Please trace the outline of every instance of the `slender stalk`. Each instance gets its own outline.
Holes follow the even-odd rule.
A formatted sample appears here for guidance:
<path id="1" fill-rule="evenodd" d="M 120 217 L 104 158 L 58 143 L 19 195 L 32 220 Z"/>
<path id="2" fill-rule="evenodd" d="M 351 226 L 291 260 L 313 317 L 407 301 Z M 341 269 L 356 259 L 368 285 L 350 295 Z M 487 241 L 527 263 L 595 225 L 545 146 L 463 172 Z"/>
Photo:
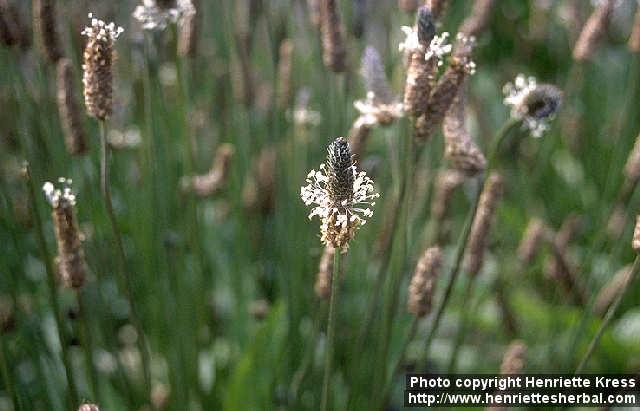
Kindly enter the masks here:
<path id="1" fill-rule="evenodd" d="M 101 403 L 100 398 L 100 393 L 98 383 L 98 376 L 93 361 L 93 347 L 89 322 L 85 305 L 84 305 L 82 293 L 82 289 L 77 289 L 76 294 L 79 313 L 79 317 L 81 324 L 81 331 L 82 345 L 85 357 L 85 364 L 87 368 L 90 384 L 94 396 L 97 403 Z"/>
<path id="2" fill-rule="evenodd" d="M 467 243 L 479 203 L 480 198 L 486 177 L 490 174 L 491 170 L 496 167 L 499 157 L 499 151 L 502 144 L 516 126 L 520 124 L 520 120 L 508 119 L 498 132 L 494 138 L 489 152 L 488 163 L 484 175 L 480 180 L 473 204 L 467 216 L 466 221 L 456 247 L 456 253 L 454 259 L 454 263 L 449 274 L 446 288 L 433 320 L 425 342 L 424 356 L 428 358 L 430 346 L 439 326 L 441 320 L 452 293 L 456 281 L 458 277 Z"/>
<path id="3" fill-rule="evenodd" d="M 13 386 L 13 381 L 10 374 L 5 355 L 5 340 L 6 336 L 2 335 L 4 336 L 0 336 L 0 368 L 2 376 L 3 381 L 3 385 L 10 397 L 12 402 L 15 409 L 20 410 L 24 409 L 22 404 Z"/>
<path id="4" fill-rule="evenodd" d="M 39 212 L 35 189 L 31 173 L 29 163 L 24 164 L 25 177 L 27 182 L 37 238 L 41 251 L 47 275 L 47 281 L 50 299 L 54 313 L 54 317 L 61 348 L 61 354 L 69 391 L 68 398 L 70 409 L 74 409 L 79 403 L 79 397 L 77 388 L 73 379 L 73 375 L 68 350 L 68 342 L 65 336 L 63 325 L 63 318 L 61 314 L 59 299 L 57 292 L 56 279 L 51 257 L 47 246 L 42 223 Z"/>
<path id="5" fill-rule="evenodd" d="M 129 302 L 131 315 L 131 320 L 138 334 L 138 342 L 142 363 L 145 388 L 145 392 L 150 395 L 150 391 L 151 387 L 150 378 L 149 354 L 144 333 L 135 307 L 132 291 L 132 278 L 131 274 L 127 268 L 127 261 L 120 232 L 117 225 L 115 214 L 112 203 L 109 181 L 109 172 L 108 165 L 109 147 L 106 137 L 106 122 L 101 119 L 100 124 L 101 158 L 100 164 L 101 176 L 101 187 L 105 203 L 106 209 L 113 233 L 120 266 L 119 271 L 124 288 L 125 296 Z"/>
<path id="6" fill-rule="evenodd" d="M 417 332 L 418 326 L 421 318 L 417 316 L 414 316 L 407 337 L 406 337 L 398 358 L 395 364 L 389 377 L 389 381 L 385 385 L 384 393 L 382 397 L 383 399 L 381 406 L 383 409 L 388 402 L 393 384 L 393 380 L 394 376 L 398 374 L 405 360 L 407 350 L 410 344 L 414 339 Z"/>
<path id="7" fill-rule="evenodd" d="M 334 254 L 334 263 L 331 281 L 331 290 L 327 330 L 327 348 L 325 354 L 325 368 L 323 380 L 323 386 L 321 406 L 321 411 L 328 411 L 331 407 L 329 406 L 330 396 L 330 384 L 333 362 L 334 344 L 336 321 L 336 313 L 338 301 L 339 285 L 341 281 L 340 277 L 341 267 L 341 253 L 339 249 Z"/>
<path id="8" fill-rule="evenodd" d="M 581 373 L 595 350 L 604 332 L 612 320 L 624 297 L 634 280 L 640 270 L 640 255 L 637 255 L 634 261 L 631 274 L 623 290 L 619 293 L 614 302 L 608 310 L 598 330 L 591 341 L 587 350 L 576 369 L 575 374 Z"/>
<path id="9" fill-rule="evenodd" d="M 459 353 L 465 337 L 467 328 L 469 324 L 470 306 L 470 300 L 472 296 L 474 280 L 476 277 L 474 276 L 469 278 L 465 289 L 463 298 L 459 309 L 462 313 L 462 314 L 459 326 L 454 342 L 447 370 L 448 373 L 454 373 L 456 366 Z"/>

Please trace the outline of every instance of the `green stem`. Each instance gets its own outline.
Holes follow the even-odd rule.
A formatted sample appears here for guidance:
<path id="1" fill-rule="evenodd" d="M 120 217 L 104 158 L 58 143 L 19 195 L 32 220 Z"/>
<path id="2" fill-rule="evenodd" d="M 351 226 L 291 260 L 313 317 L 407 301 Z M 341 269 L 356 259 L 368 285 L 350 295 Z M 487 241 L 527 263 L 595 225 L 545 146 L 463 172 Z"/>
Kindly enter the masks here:
<path id="1" fill-rule="evenodd" d="M 63 318 L 60 311 L 60 306 L 57 292 L 56 277 L 46 242 L 42 223 L 39 212 L 35 189 L 31 173 L 29 164 L 25 162 L 24 169 L 28 187 L 38 242 L 41 249 L 42 257 L 44 261 L 47 277 L 48 288 L 55 319 L 58 336 L 60 342 L 62 359 L 69 390 L 69 395 L 70 409 L 74 409 L 79 403 L 79 395 L 74 380 L 68 350 L 68 343 L 64 331 Z"/>
<path id="2" fill-rule="evenodd" d="M 619 293 L 614 302 L 608 310 L 597 332 L 591 341 L 585 354 L 576 369 L 575 374 L 581 373 L 595 350 L 604 332 L 612 320 L 624 297 L 634 280 L 640 270 L 640 255 L 637 255 L 633 264 L 631 274 L 622 291 Z"/>
<path id="3" fill-rule="evenodd" d="M 79 314 L 79 318 L 81 323 L 81 331 L 82 345 L 85 357 L 85 361 L 93 394 L 97 403 L 101 403 L 100 398 L 100 393 L 98 383 L 98 376 L 93 361 L 93 347 L 89 322 L 89 317 L 88 319 L 86 308 L 83 301 L 82 290 L 77 288 L 76 293 Z"/>
<path id="4" fill-rule="evenodd" d="M 389 377 L 389 381 L 385 385 L 384 393 L 382 397 L 383 399 L 380 407 L 384 409 L 390 398 L 391 391 L 393 384 L 393 380 L 394 376 L 398 374 L 404 362 L 408 348 L 410 344 L 414 339 L 417 332 L 418 327 L 421 317 L 415 316 L 414 317 L 410 327 L 407 337 L 406 337 L 398 358 L 395 364 Z"/>
<path id="5" fill-rule="evenodd" d="M 22 410 L 23 406 L 13 386 L 13 382 L 10 374 L 5 355 L 5 342 L 6 336 L 2 335 L 0 338 L 0 367 L 2 375 L 3 383 L 4 387 L 8 393 L 14 406 L 18 410 Z"/>
<path id="6" fill-rule="evenodd" d="M 509 135 L 511 130 L 521 123 L 519 120 L 509 119 L 501 128 L 494 138 L 489 153 L 487 167 L 481 180 L 472 206 L 468 213 L 464 227 L 457 243 L 454 263 L 448 277 L 448 282 L 442 299 L 438 307 L 426 340 L 424 352 L 424 356 L 428 358 L 430 346 L 439 326 L 441 320 L 452 293 L 454 286 L 459 274 L 464 253 L 473 222 L 475 218 L 485 180 L 485 176 L 489 176 L 492 169 L 495 168 L 498 162 L 500 147 Z"/>
<path id="7" fill-rule="evenodd" d="M 327 330 L 327 342 L 325 356 L 325 368 L 323 380 L 322 400 L 320 409 L 323 411 L 329 411 L 330 391 L 330 385 L 333 361 L 335 331 L 336 323 L 336 313 L 338 301 L 339 286 L 341 281 L 340 274 L 341 254 L 341 250 L 335 250 L 333 270 L 331 281 L 331 290 Z"/>
<path id="8" fill-rule="evenodd" d="M 447 369 L 447 373 L 454 373 L 456 366 L 459 353 L 465 337 L 467 328 L 469 324 L 470 306 L 470 300 L 472 296 L 473 287 L 475 276 L 469 278 L 464 293 L 464 295 L 459 308 L 462 314 L 458 330 L 455 338 L 449 363 Z"/>
<path id="9" fill-rule="evenodd" d="M 134 302 L 132 290 L 132 276 L 127 267 L 127 262 L 121 235 L 117 224 L 112 202 L 110 190 L 108 161 L 109 151 L 109 147 L 106 137 L 106 124 L 105 120 L 100 120 L 100 130 L 101 152 L 100 166 L 101 176 L 101 187 L 106 209 L 114 237 L 117 252 L 120 266 L 119 271 L 124 289 L 125 295 L 130 304 L 131 320 L 138 334 L 138 344 L 142 361 L 145 389 L 146 394 L 150 395 L 151 386 L 150 367 L 150 357 L 141 323 L 138 316 Z"/>

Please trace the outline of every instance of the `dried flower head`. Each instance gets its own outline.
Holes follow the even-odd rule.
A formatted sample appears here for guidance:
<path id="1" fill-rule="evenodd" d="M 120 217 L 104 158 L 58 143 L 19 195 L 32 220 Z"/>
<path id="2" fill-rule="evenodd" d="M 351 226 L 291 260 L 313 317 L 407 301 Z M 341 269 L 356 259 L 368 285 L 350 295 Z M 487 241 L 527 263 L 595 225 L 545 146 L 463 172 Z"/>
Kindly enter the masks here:
<path id="1" fill-rule="evenodd" d="M 231 163 L 234 153 L 234 147 L 230 144 L 222 144 L 217 149 L 210 171 L 203 175 L 198 175 L 184 178 L 181 182 L 183 190 L 188 191 L 192 191 L 197 195 L 203 197 L 214 195 L 227 186 L 231 169 Z"/>
<path id="2" fill-rule="evenodd" d="M 500 368 L 500 372 L 502 375 L 519 374 L 523 372 L 525 363 L 525 358 L 527 350 L 527 346 L 523 341 L 515 340 L 509 344 L 504 354 L 502 363 Z"/>
<path id="3" fill-rule="evenodd" d="M 85 133 L 82 121 L 82 115 L 76 100 L 73 71 L 70 59 L 63 58 L 58 61 L 57 70 L 57 100 L 60 120 L 64 133 L 65 141 L 65 145 L 69 153 L 75 155 L 84 154 L 87 150 L 87 146 Z"/>
<path id="4" fill-rule="evenodd" d="M 595 9 L 584 25 L 573 50 L 573 59 L 578 62 L 584 62 L 590 59 L 596 50 L 597 46 L 604 34 L 611 14 L 615 6 L 615 0 L 603 0 Z"/>
<path id="5" fill-rule="evenodd" d="M 56 21 L 55 0 L 33 0 L 33 9 L 34 27 L 36 34 L 39 39 L 42 51 L 50 63 L 55 63 L 61 58 L 63 54 L 56 27 Z"/>
<path id="6" fill-rule="evenodd" d="M 635 252 L 640 252 L 640 215 L 639 215 L 637 216 L 636 217 L 636 223 L 634 228 L 632 244 L 632 247 Z"/>
<path id="7" fill-rule="evenodd" d="M 409 312 L 419 317 L 423 317 L 431 311 L 433 297 L 438 276 L 439 276 L 442 263 L 442 254 L 439 247 L 431 247 L 426 250 L 417 263 L 409 288 L 408 297 L 407 308 Z"/>
<path id="8" fill-rule="evenodd" d="M 444 118 L 443 125 L 443 132 L 445 139 L 445 158 L 450 162 L 452 167 L 468 176 L 473 176 L 484 170 L 486 166 L 486 161 L 485 157 L 473 140 L 465 125 L 465 93 L 462 86 L 459 93 L 447 111 Z"/>
<path id="9" fill-rule="evenodd" d="M 562 101 L 562 92 L 554 86 L 549 84 L 538 84 L 534 77 L 530 77 L 526 78 L 523 74 L 519 74 L 513 83 L 509 82 L 503 88 L 503 92 L 505 96 L 504 101 L 506 105 L 511 106 L 511 117 L 523 121 L 523 126 L 527 128 L 533 137 L 541 137 L 548 128 L 550 122 L 554 117 L 559 108 Z"/>
<path id="10" fill-rule="evenodd" d="M 313 216 L 319 216 L 321 220 L 321 241 L 326 245 L 346 251 L 349 242 L 353 237 L 357 229 L 366 223 L 366 218 L 371 217 L 373 212 L 369 207 L 376 204 L 372 200 L 380 196 L 374 190 L 373 182 L 363 171 L 357 172 L 352 157 L 348 143 L 343 137 L 339 137 L 329 145 L 326 164 L 321 164 L 319 171 L 312 170 L 308 175 L 306 180 L 308 184 L 301 188 L 301 198 L 306 205 L 314 205 L 309 216 L 310 220 Z"/>
<path id="11" fill-rule="evenodd" d="M 134 19 L 140 22 L 144 30 L 163 30 L 171 23 L 177 23 L 182 24 L 192 17 L 196 12 L 195 8 L 190 0 L 179 0 L 175 1 L 159 0 L 143 0 L 143 4 L 137 6 L 132 15 Z"/>
<path id="12" fill-rule="evenodd" d="M 56 259 L 60 277 L 66 287 L 73 288 L 80 288 L 84 284 L 86 273 L 84 254 L 75 217 L 74 208 L 76 202 L 76 198 L 72 191 L 71 186 L 72 182 L 70 179 L 60 178 L 59 181 L 61 188 L 56 188 L 53 183 L 47 182 L 42 186 L 47 200 L 53 209 L 52 215 L 58 249 L 58 255 Z"/>
<path id="13" fill-rule="evenodd" d="M 471 37 L 472 36 L 477 37 L 488 25 L 492 10 L 496 0 L 475 0 L 471 12 L 461 25 L 459 32 Z"/>
<path id="14" fill-rule="evenodd" d="M 361 161 L 364 150 L 372 129 L 371 126 L 363 122 L 358 118 L 354 123 L 351 128 L 349 132 L 348 141 L 353 156 L 356 161 Z"/>
<path id="15" fill-rule="evenodd" d="M 86 403 L 79 406 L 78 411 L 100 411 L 98 405 Z"/>
<path id="16" fill-rule="evenodd" d="M 487 179 L 483 188 L 471 229 L 467 245 L 467 255 L 465 263 L 466 270 L 470 276 L 474 276 L 478 274 L 484 261 L 484 254 L 489 240 L 489 236 L 499 200 L 502 194 L 503 184 L 502 176 L 496 173 L 492 173 Z"/>
<path id="17" fill-rule="evenodd" d="M 110 116 L 112 112 L 113 74 L 112 66 L 114 58 L 113 44 L 124 30 L 122 27 L 116 27 L 114 23 L 107 24 L 101 20 L 94 18 L 92 13 L 88 13 L 91 23 L 81 32 L 88 38 L 83 57 L 84 61 L 83 66 L 84 73 L 83 77 L 85 104 L 88 114 L 98 119 L 103 120 Z"/>
<path id="18" fill-rule="evenodd" d="M 314 290 L 319 299 L 327 300 L 330 297 L 333 272 L 333 266 L 335 250 L 332 246 L 326 246 L 320 259 L 318 272 L 314 286 Z"/>
<path id="19" fill-rule="evenodd" d="M 541 247 L 548 236 L 548 229 L 543 221 L 539 218 L 534 217 L 529 222 L 522 237 L 517 253 L 518 257 L 524 266 L 530 264 L 538 253 Z"/>
<path id="20" fill-rule="evenodd" d="M 594 306 L 594 311 L 597 315 L 602 316 L 604 315 L 615 300 L 624 290 L 631 278 L 632 270 L 632 265 L 627 265 L 616 272 L 609 282 L 601 289 L 596 298 Z"/>
<path id="21" fill-rule="evenodd" d="M 336 72 L 343 72 L 347 70 L 346 57 L 346 47 L 344 35 L 344 29 L 341 22 L 339 7 L 337 0 L 320 0 L 320 26 L 321 34 L 322 54 L 324 65 L 330 70 Z"/>
<path id="22" fill-rule="evenodd" d="M 395 99 L 388 83 L 381 57 L 376 49 L 371 46 L 367 46 L 364 51 L 361 61 L 361 68 L 360 72 L 365 84 L 366 91 L 373 94 L 373 99 L 378 103 L 386 104 L 390 103 Z"/>

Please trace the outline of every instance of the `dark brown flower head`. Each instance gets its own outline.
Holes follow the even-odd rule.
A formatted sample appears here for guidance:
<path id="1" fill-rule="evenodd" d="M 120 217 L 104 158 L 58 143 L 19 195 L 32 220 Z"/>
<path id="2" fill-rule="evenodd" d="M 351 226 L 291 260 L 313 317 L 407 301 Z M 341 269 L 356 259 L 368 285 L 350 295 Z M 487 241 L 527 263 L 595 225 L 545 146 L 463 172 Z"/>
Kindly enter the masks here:
<path id="1" fill-rule="evenodd" d="M 578 39 L 573 50 L 573 59 L 578 62 L 584 62 L 590 59 L 594 53 L 600 41 L 604 35 L 609 21 L 610 16 L 615 6 L 615 0 L 603 0 L 599 6 L 595 9 L 583 27 Z"/>
<path id="2" fill-rule="evenodd" d="M 82 33 L 88 38 L 84 52 L 83 77 L 85 104 L 88 114 L 100 120 L 104 120 L 112 114 L 113 74 L 113 68 L 114 54 L 113 45 L 115 41 L 124 30 L 113 23 L 106 24 L 103 20 L 95 19 L 90 12 L 91 25 L 85 28 Z"/>
<path id="3" fill-rule="evenodd" d="M 39 39 L 42 51 L 50 63 L 54 64 L 61 58 L 63 54 L 56 28 L 56 21 L 55 0 L 33 0 L 33 11 L 34 27 L 36 34 Z"/>
<path id="4" fill-rule="evenodd" d="M 439 247 L 433 247 L 427 249 L 421 257 L 418 262 L 409 287 L 407 307 L 409 312 L 419 317 L 427 315 L 431 310 L 433 297 L 435 289 L 437 277 L 439 276 L 442 263 L 442 254 Z"/>
<path id="5" fill-rule="evenodd" d="M 335 205 L 338 206 L 351 201 L 353 197 L 353 188 L 354 180 L 353 165 L 354 165 L 350 149 L 348 143 L 343 137 L 339 137 L 329 145 L 327 158 L 328 182 L 327 189 Z"/>
<path id="6" fill-rule="evenodd" d="M 558 88 L 550 84 L 538 84 L 534 77 L 526 77 L 522 74 L 519 74 L 513 83 L 509 82 L 503 88 L 503 93 L 505 94 L 504 103 L 511 107 L 511 117 L 522 121 L 525 128 L 530 130 L 532 136 L 539 137 L 549 128 L 549 124 L 557 112 L 562 102 L 563 94 Z"/>
<path id="7" fill-rule="evenodd" d="M 466 269 L 470 276 L 474 276 L 478 274 L 484 261 L 485 250 L 489 241 L 490 233 L 493 221 L 502 192 L 503 186 L 503 180 L 501 175 L 493 172 L 487 179 L 480 197 L 478 206 L 471 229 L 466 249 L 467 250 Z"/>
<path id="8" fill-rule="evenodd" d="M 71 190 L 71 181 L 62 177 L 59 181 L 63 187 L 57 190 L 51 182 L 44 183 L 43 190 L 47 199 L 53 210 L 52 213 L 58 250 L 57 263 L 58 273 L 65 286 L 71 288 L 79 288 L 83 286 L 86 275 L 86 269 L 85 265 L 84 254 L 76 221 L 74 208 L 77 200 Z"/>
<path id="9" fill-rule="evenodd" d="M 61 124 L 63 128 L 65 139 L 65 144 L 68 152 L 73 155 L 84 154 L 87 150 L 86 138 L 80 108 L 76 100 L 74 80 L 71 60 L 64 58 L 58 61 L 57 72 L 57 100 Z"/>
<path id="10" fill-rule="evenodd" d="M 320 26 L 321 32 L 322 54 L 324 65 L 330 70 L 336 72 L 343 72 L 347 70 L 346 55 L 346 47 L 344 35 L 344 29 L 341 22 L 339 7 L 337 0 L 320 0 Z"/>
<path id="11" fill-rule="evenodd" d="M 435 17 L 431 9 L 423 5 L 418 11 L 416 19 L 416 23 L 418 38 L 418 40 L 423 46 L 428 47 L 434 37 L 436 33 L 435 21 Z"/>
<path id="12" fill-rule="evenodd" d="M 162 9 L 166 10 L 167 9 L 175 8 L 176 6 L 176 0 L 155 0 L 157 6 Z"/>

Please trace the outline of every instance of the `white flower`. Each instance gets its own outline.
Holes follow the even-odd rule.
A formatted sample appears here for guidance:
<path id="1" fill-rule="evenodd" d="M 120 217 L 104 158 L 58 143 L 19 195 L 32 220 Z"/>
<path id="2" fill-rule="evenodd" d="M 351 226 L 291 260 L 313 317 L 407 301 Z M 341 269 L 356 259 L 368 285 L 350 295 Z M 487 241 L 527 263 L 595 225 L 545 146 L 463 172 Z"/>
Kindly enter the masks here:
<path id="1" fill-rule="evenodd" d="M 372 217 L 373 213 L 371 209 L 375 204 L 374 199 L 380 196 L 375 192 L 373 182 L 364 171 L 357 172 L 355 165 L 351 165 L 346 172 L 353 173 L 353 186 L 344 188 L 351 191 L 349 198 L 339 201 L 335 199 L 330 186 L 331 176 L 335 171 L 325 164 L 321 164 L 319 171 L 311 170 L 306 179 L 307 185 L 302 187 L 300 194 L 305 205 L 312 206 L 309 219 L 318 216 L 321 220 L 321 239 L 325 244 L 346 249 L 349 241 L 353 236 L 355 230 L 366 223 L 366 219 Z M 339 138 L 336 143 L 347 145 L 343 138 Z M 334 182 L 337 177 L 333 176 Z"/>
<path id="2" fill-rule="evenodd" d="M 447 44 L 447 40 L 449 36 L 449 32 L 444 32 L 439 36 L 437 35 L 432 39 L 429 47 L 425 54 L 425 60 L 429 60 L 434 57 L 437 59 L 437 65 L 440 67 L 443 63 L 443 57 L 452 51 L 452 44 Z"/>
<path id="3" fill-rule="evenodd" d="M 76 198 L 71 189 L 72 180 L 62 177 L 57 180 L 63 186 L 60 188 L 55 188 L 54 184 L 50 182 L 44 182 L 43 189 L 46 198 L 50 205 L 54 208 L 72 206 L 76 205 Z"/>
<path id="4" fill-rule="evenodd" d="M 420 50 L 422 47 L 419 41 L 417 29 L 415 29 L 409 26 L 402 26 L 401 29 L 406 36 L 405 40 L 399 43 L 399 51 L 411 52 Z"/>
<path id="5" fill-rule="evenodd" d="M 511 106 L 511 117 L 523 121 L 523 126 L 528 129 L 533 137 L 541 137 L 545 131 L 549 128 L 549 123 L 553 118 L 559 107 L 562 99 L 562 93 L 555 86 L 548 84 L 538 84 L 534 77 L 526 77 L 522 74 L 519 74 L 513 83 L 509 82 L 503 87 L 504 99 L 504 104 Z"/>
<path id="6" fill-rule="evenodd" d="M 115 23 L 111 22 L 112 23 L 107 24 L 102 20 L 93 17 L 93 13 L 89 13 L 88 16 L 91 21 L 91 25 L 84 28 L 81 34 L 86 36 L 92 39 L 94 38 L 98 40 L 107 40 L 114 41 L 124 32 L 123 28 L 119 26 L 115 26 Z"/>
<path id="7" fill-rule="evenodd" d="M 158 7 L 155 0 L 143 0 L 143 4 L 136 7 L 132 15 L 134 19 L 138 20 L 142 25 L 143 29 L 148 30 L 163 30 L 171 23 L 176 23 L 180 24 L 188 18 L 194 15 L 196 11 L 191 0 L 177 0 L 175 8 L 163 9 Z"/>
<path id="8" fill-rule="evenodd" d="M 400 118 L 404 116 L 404 107 L 402 103 L 393 102 L 395 103 L 386 104 L 378 103 L 375 94 L 372 92 L 368 92 L 366 99 L 354 101 L 354 106 L 360 113 L 360 115 L 353 126 L 358 128 L 362 126 L 389 125 L 395 118 Z"/>

